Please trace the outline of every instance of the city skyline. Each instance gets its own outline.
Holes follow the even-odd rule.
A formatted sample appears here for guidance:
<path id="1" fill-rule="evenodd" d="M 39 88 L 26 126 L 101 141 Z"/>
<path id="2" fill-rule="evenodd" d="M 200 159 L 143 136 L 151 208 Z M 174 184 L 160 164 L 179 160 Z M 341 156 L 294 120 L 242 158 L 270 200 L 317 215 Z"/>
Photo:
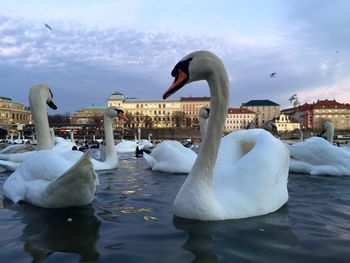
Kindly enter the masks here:
<path id="1" fill-rule="evenodd" d="M 338 0 L 330 2 L 310 0 L 300 3 L 274 0 L 267 3 L 259 1 L 201 1 L 201 5 L 192 2 L 180 1 L 172 5 L 163 1 L 104 1 L 103 4 L 91 1 L 24 1 L 17 0 L 0 3 L 0 95 L 28 105 L 28 94 L 31 84 L 47 83 L 52 89 L 58 109 L 57 113 L 72 112 L 92 104 L 104 104 L 112 92 L 119 91 L 129 97 L 148 98 L 160 98 L 172 81 L 170 73 L 176 62 L 189 52 L 200 49 L 205 49 L 215 52 L 223 61 L 230 77 L 230 107 L 239 107 L 242 103 L 256 99 L 270 99 L 285 108 L 290 106 L 288 99 L 297 92 L 300 103 L 311 103 L 320 99 L 335 99 L 342 103 L 350 103 L 350 80 L 347 73 L 349 66 L 349 37 L 348 26 L 350 19 L 347 14 L 350 7 L 350 2 Z M 199 82 L 183 89 L 174 98 L 190 96 L 210 96 L 205 83 Z"/>

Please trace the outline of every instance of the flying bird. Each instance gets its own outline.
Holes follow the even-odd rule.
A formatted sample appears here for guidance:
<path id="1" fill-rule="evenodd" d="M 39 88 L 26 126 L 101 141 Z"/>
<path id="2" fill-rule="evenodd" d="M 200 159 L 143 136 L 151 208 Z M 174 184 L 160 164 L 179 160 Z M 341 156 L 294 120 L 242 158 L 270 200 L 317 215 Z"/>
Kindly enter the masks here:
<path id="1" fill-rule="evenodd" d="M 52 31 L 52 29 L 49 25 L 45 23 L 45 25 L 44 23 L 45 27 Z"/>
<path id="2" fill-rule="evenodd" d="M 272 72 L 270 75 L 271 78 L 274 78 L 275 77 L 277 73 L 276 72 Z"/>

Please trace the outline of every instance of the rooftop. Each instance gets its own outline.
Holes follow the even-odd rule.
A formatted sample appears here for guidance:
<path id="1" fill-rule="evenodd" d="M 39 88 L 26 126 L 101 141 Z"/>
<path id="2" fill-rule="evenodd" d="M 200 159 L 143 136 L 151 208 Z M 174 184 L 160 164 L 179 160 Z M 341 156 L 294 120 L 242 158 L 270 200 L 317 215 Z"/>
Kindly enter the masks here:
<path id="1" fill-rule="evenodd" d="M 228 114 L 255 114 L 255 112 L 245 108 L 229 108 L 228 110 Z"/>
<path id="2" fill-rule="evenodd" d="M 271 101 L 272 100 L 251 100 L 246 103 L 242 103 L 242 106 L 280 106 L 280 105 L 276 103 Z"/>
<path id="3" fill-rule="evenodd" d="M 182 101 L 191 101 L 189 102 L 194 101 L 210 101 L 210 97 L 182 97 L 181 96 L 180 101 L 184 102 Z"/>
<path id="4" fill-rule="evenodd" d="M 89 106 L 82 108 L 85 110 L 103 110 L 107 109 L 107 106 L 103 105 L 95 105 L 93 104 Z"/>

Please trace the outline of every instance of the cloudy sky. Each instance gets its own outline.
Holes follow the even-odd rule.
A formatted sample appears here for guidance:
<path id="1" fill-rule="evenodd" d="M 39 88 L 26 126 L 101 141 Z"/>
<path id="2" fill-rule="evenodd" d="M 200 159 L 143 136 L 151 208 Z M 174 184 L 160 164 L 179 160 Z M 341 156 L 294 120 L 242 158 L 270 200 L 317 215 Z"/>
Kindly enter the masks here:
<path id="1" fill-rule="evenodd" d="M 12 0 L 0 2 L 0 96 L 10 97 L 14 100 L 28 104 L 28 91 L 30 86 L 37 83 L 47 83 L 52 88 L 59 113 L 73 112 L 91 104 L 103 105 L 112 91 L 120 91 L 127 97 L 150 98 L 160 98 L 172 81 L 170 73 L 177 61 L 190 52 L 197 50 L 210 50 L 222 58 L 230 77 L 230 107 L 236 107 L 252 99 L 270 99 L 285 108 L 290 106 L 288 98 L 296 93 L 301 103 L 334 98 L 338 101 L 350 103 L 350 0 L 305 0 L 301 1 L 285 0 L 208 0 L 194 1 L 182 0 L 174 1 L 152 0 L 103 0 L 99 1 L 79 0 L 72 1 L 64 0 Z M 174 96 L 208 96 L 209 92 L 204 81 L 185 87 Z M 271 72 L 276 72 L 275 78 L 270 78 Z M 45 27 L 46 22 L 53 30 Z"/>

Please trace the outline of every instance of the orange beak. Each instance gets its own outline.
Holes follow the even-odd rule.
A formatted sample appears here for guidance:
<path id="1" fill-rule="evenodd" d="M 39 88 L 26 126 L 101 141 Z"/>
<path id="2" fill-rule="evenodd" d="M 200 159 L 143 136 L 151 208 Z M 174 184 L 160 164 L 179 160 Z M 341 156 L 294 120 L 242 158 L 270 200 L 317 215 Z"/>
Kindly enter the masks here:
<path id="1" fill-rule="evenodd" d="M 163 95 L 163 99 L 165 99 L 167 98 L 181 88 L 184 84 L 185 79 L 187 78 L 187 74 L 181 70 L 179 68 L 177 76 L 172 84 L 168 89 Z"/>
<path id="2" fill-rule="evenodd" d="M 121 111 L 118 113 L 118 117 L 124 120 L 125 121 L 129 121 L 129 119 L 128 119 L 123 111 Z"/>

